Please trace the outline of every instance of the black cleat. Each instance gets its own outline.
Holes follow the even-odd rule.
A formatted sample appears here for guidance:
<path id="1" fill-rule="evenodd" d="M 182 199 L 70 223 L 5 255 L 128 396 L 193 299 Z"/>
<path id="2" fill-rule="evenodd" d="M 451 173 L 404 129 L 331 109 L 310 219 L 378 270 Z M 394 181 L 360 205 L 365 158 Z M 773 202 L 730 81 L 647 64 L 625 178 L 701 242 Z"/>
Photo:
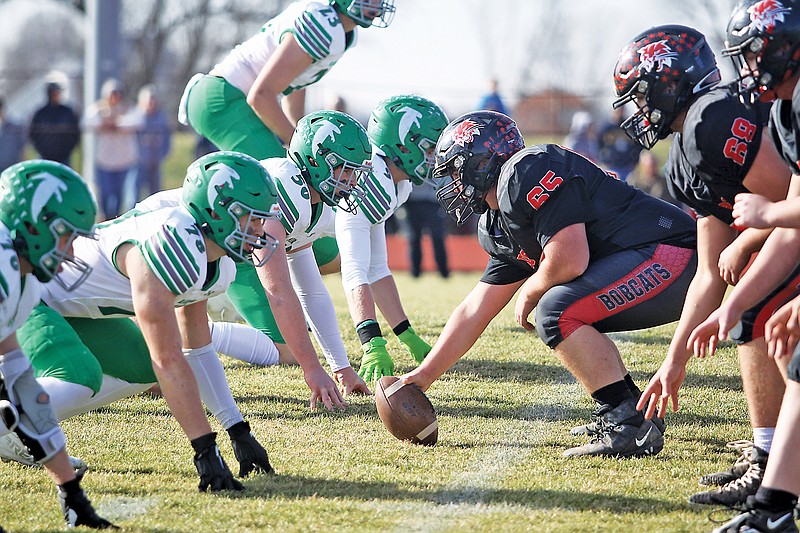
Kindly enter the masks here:
<path id="1" fill-rule="evenodd" d="M 754 495 L 760 486 L 762 481 L 768 457 L 768 453 L 757 447 L 753 446 L 749 465 L 745 473 L 740 477 L 731 481 L 715 490 L 697 493 L 689 497 L 689 502 L 707 505 L 721 505 L 741 510 L 745 508 L 748 496 Z"/>
<path id="2" fill-rule="evenodd" d="M 711 533 L 741 533 L 745 532 L 754 533 L 798 533 L 798 528 L 794 520 L 792 510 L 785 510 L 777 512 L 761 509 L 752 509 L 738 515 L 728 522 L 716 529 Z"/>

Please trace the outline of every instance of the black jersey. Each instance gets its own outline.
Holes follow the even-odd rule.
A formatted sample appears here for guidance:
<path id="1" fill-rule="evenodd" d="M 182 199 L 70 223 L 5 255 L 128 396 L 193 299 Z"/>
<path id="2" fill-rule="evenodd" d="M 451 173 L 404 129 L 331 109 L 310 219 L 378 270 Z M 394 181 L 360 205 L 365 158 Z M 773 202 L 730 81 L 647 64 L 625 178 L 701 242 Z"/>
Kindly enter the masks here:
<path id="1" fill-rule="evenodd" d="M 770 115 L 769 126 L 770 135 L 782 158 L 791 167 L 793 174 L 800 174 L 800 167 L 798 163 L 800 159 L 800 149 L 798 145 L 798 139 L 800 135 L 800 82 L 795 87 L 791 101 L 777 100 L 774 104 Z"/>
<path id="2" fill-rule="evenodd" d="M 715 216 L 727 224 L 733 223 L 732 206 L 736 194 L 749 192 L 742 183 L 750 169 L 760 146 L 763 130 L 769 119 L 769 105 L 761 104 L 748 108 L 739 102 L 736 92 L 729 86 L 717 88 L 703 95 L 691 104 L 686 116 L 682 132 L 674 135 L 666 168 L 668 187 L 673 196 L 693 209 L 700 216 Z"/>
<path id="3" fill-rule="evenodd" d="M 528 277 L 537 271 L 544 246 L 560 230 L 577 223 L 585 223 L 591 262 L 621 250 L 638 248 L 653 243 L 664 243 L 690 248 L 695 247 L 695 225 L 692 218 L 675 206 L 655 198 L 610 176 L 586 158 L 564 147 L 550 144 L 529 147 L 519 152 L 503 165 L 497 185 L 498 210 L 489 210 L 480 218 L 478 235 L 480 244 L 492 256 L 481 281 L 492 284 L 509 284 Z"/>

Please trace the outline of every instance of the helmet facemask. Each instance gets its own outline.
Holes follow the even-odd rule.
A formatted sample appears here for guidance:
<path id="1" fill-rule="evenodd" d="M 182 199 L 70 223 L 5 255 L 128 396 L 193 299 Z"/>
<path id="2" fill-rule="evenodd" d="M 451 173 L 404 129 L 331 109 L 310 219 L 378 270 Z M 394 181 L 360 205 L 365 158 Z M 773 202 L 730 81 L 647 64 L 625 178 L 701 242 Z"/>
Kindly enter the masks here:
<path id="1" fill-rule="evenodd" d="M 31 258 L 34 276 L 42 282 L 47 282 L 54 280 L 66 291 L 71 292 L 85 281 L 92 271 L 92 267 L 84 261 L 76 257 L 70 252 L 73 243 L 79 236 L 96 239 L 94 232 L 88 232 L 76 227 L 68 221 L 59 217 L 48 223 L 48 229 L 53 243 L 52 248 L 39 255 L 38 261 Z M 77 273 L 77 278 L 70 284 L 61 276 L 60 272 L 63 264 L 69 264 Z M 27 230 L 31 235 L 36 231 L 34 227 L 28 225 Z M 31 246 L 23 246 L 26 250 L 22 255 L 29 255 Z M 58 246 L 63 236 L 69 236 L 62 246 Z"/>
<path id="2" fill-rule="evenodd" d="M 752 106 L 768 91 L 774 88 L 780 80 L 767 71 L 759 72 L 764 69 L 752 65 L 761 65 L 765 49 L 768 42 L 767 38 L 752 37 L 735 46 L 727 47 L 722 51 L 722 55 L 731 59 L 734 71 L 737 75 L 736 86 L 740 102 L 747 106 Z"/>
<path id="3" fill-rule="evenodd" d="M 343 10 L 345 14 L 351 18 L 361 27 L 365 28 L 370 27 L 383 28 L 388 27 L 394 18 L 395 12 L 394 0 L 337 0 L 335 3 Z"/>
<path id="4" fill-rule="evenodd" d="M 224 247 L 230 256 L 237 262 L 251 262 L 257 267 L 263 266 L 271 257 L 279 245 L 279 241 L 263 229 L 264 222 L 268 219 L 277 219 L 281 216 L 277 213 L 269 213 L 251 209 L 237 201 L 232 201 L 227 210 L 229 214 L 236 222 L 235 229 L 224 239 Z M 249 231 L 255 221 L 261 229 L 261 234 L 254 234 Z M 260 250 L 259 257 L 253 254 L 252 250 Z M 250 246 L 251 251 L 246 250 L 245 246 Z M 247 216 L 243 223 L 242 217 Z"/>
<path id="5" fill-rule="evenodd" d="M 459 153 L 442 164 L 438 165 L 434 171 L 433 178 L 443 185 L 437 190 L 437 199 L 444 210 L 456 221 L 457 225 L 461 225 L 469 219 L 475 213 L 482 214 L 489 208 L 485 200 L 489 189 L 481 191 L 476 186 L 468 184 L 463 178 L 463 174 L 468 158 L 467 154 Z"/>
<path id="6" fill-rule="evenodd" d="M 370 161 L 366 161 L 359 164 L 345 160 L 335 152 L 331 151 L 324 155 L 324 160 L 329 168 L 329 176 L 321 181 L 314 187 L 320 195 L 325 203 L 355 214 L 357 207 L 357 202 L 363 199 L 366 195 L 363 185 L 369 173 L 372 169 Z M 312 158 L 309 163 L 314 163 Z"/>

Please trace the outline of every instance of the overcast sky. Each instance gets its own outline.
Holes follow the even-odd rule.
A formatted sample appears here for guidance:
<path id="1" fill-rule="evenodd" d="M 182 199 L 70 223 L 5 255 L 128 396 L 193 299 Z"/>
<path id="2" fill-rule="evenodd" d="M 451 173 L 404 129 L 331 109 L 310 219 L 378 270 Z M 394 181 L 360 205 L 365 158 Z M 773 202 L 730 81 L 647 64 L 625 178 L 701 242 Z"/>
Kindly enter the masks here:
<path id="1" fill-rule="evenodd" d="M 715 13 L 677 7 L 679 0 L 488 0 L 396 0 L 397 14 L 391 26 L 385 29 L 371 28 L 361 31 L 358 46 L 348 52 L 328 74 L 308 91 L 310 107 L 320 107 L 331 95 L 342 94 L 355 114 L 366 112 L 383 97 L 404 92 L 416 92 L 441 103 L 451 117 L 472 109 L 492 77 L 498 78 L 502 95 L 512 104 L 521 92 L 529 92 L 551 85 L 564 85 L 578 92 L 607 94 L 609 101 L 612 97 L 611 75 L 620 49 L 636 34 L 654 25 L 677 23 L 692 26 L 710 36 L 715 32 L 723 32 L 734 0 L 685 0 L 684 5 L 714 4 L 719 7 Z M 524 80 L 525 65 L 533 65 L 530 75 Z M 558 56 L 569 57 L 569 61 L 559 61 Z M 712 43 L 715 51 L 719 51 L 719 43 Z M 554 13 L 555 5 L 561 8 L 561 13 Z"/>

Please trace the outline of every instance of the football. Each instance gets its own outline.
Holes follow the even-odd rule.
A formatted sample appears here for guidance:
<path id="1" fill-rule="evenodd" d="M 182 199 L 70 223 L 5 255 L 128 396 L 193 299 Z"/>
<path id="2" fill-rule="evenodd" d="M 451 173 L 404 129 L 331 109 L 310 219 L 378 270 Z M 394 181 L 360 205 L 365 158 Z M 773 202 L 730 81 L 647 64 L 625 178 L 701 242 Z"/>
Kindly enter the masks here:
<path id="1" fill-rule="evenodd" d="M 407 440 L 415 444 L 432 445 L 436 443 L 438 438 L 438 424 L 435 411 L 430 401 L 421 389 L 413 384 L 404 385 L 397 376 L 384 376 L 378 381 L 375 392 L 375 401 L 379 416 L 390 433 L 400 440 Z"/>

